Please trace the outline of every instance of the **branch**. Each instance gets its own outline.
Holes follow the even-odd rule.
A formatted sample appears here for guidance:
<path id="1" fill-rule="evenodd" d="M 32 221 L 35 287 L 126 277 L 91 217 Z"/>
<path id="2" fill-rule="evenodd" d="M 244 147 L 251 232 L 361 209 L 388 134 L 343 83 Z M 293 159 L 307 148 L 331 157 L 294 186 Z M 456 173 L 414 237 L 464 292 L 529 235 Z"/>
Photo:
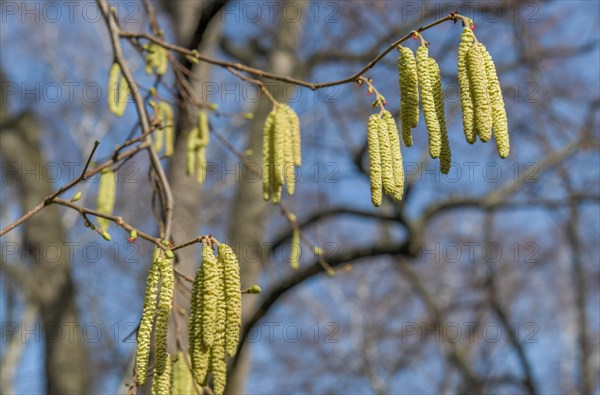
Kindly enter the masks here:
<path id="1" fill-rule="evenodd" d="M 464 19 L 464 17 L 454 13 L 448 15 L 429 24 L 412 31 L 400 39 L 391 44 L 358 72 L 349 77 L 339 80 L 321 83 L 305 81 L 290 77 L 275 74 L 234 62 L 230 62 L 216 59 L 200 54 L 196 50 L 192 50 L 176 45 L 167 42 L 150 34 L 144 33 L 138 33 L 122 31 L 119 33 L 121 37 L 132 38 L 136 39 L 143 38 L 172 51 L 179 53 L 188 57 L 192 57 L 210 64 L 245 72 L 255 76 L 269 79 L 305 87 L 314 90 L 355 82 L 366 72 L 372 68 L 384 57 L 402 43 L 411 38 L 415 32 L 420 33 L 446 21 L 451 21 L 456 22 Z M 102 3 L 105 0 L 97 0 Z"/>

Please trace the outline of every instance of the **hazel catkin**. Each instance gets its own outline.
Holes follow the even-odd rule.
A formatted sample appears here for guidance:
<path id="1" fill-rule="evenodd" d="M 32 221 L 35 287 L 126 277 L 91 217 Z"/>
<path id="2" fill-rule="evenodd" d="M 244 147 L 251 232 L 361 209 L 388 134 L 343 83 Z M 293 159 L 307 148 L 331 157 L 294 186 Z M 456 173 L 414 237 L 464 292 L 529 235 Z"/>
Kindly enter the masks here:
<path id="1" fill-rule="evenodd" d="M 223 267 L 224 277 L 224 285 L 226 309 L 225 338 L 226 353 L 231 356 L 235 355 L 239 343 L 242 314 L 241 288 L 240 281 L 239 264 L 236 256 L 232 249 L 228 245 L 221 243 L 218 248 L 219 252 L 219 264 Z"/>
<path id="2" fill-rule="evenodd" d="M 167 356 L 164 369 L 162 373 L 155 372 L 153 377 L 151 395 L 161 395 L 170 394 L 171 392 L 172 375 L 171 374 L 172 368 L 172 364 L 171 357 Z"/>
<path id="3" fill-rule="evenodd" d="M 271 199 L 273 192 L 272 183 L 273 175 L 272 177 L 273 168 L 271 165 L 273 150 L 273 132 L 275 117 L 275 111 L 273 110 L 267 116 L 263 129 L 263 146 L 262 150 L 263 156 L 263 168 L 262 172 L 263 194 L 264 201 Z"/>
<path id="4" fill-rule="evenodd" d="M 159 257 L 158 262 L 161 275 L 161 282 L 156 321 L 156 365 L 156 374 L 162 375 L 165 370 L 169 358 L 167 352 L 167 334 L 168 326 L 174 295 L 174 275 L 172 263 L 172 259 L 163 257 Z"/>
<path id="5" fill-rule="evenodd" d="M 156 259 L 154 259 L 147 278 L 143 310 L 137 334 L 136 367 L 136 379 L 139 386 L 145 385 L 147 376 L 148 360 L 150 352 L 152 327 L 156 310 L 156 302 L 158 291 L 158 286 L 160 278 L 160 267 Z"/>
<path id="6" fill-rule="evenodd" d="M 219 299 L 219 290 L 221 283 L 220 272 L 217 261 L 212 248 L 213 247 L 206 243 L 203 246 L 202 254 L 203 274 L 204 278 L 203 283 L 203 300 L 202 323 L 202 332 L 203 336 L 202 341 L 205 347 L 210 348 L 214 340 L 216 329 L 215 325 L 217 318 Z"/>
<path id="7" fill-rule="evenodd" d="M 429 54 L 428 48 L 422 44 L 417 51 L 417 66 L 422 105 L 424 116 L 429 136 L 429 153 L 432 158 L 436 158 L 440 156 L 441 147 L 440 128 L 436 113 L 430 73 Z"/>
<path id="8" fill-rule="evenodd" d="M 459 84 L 463 126 L 465 136 L 468 143 L 472 144 L 476 141 L 476 137 L 474 127 L 474 112 L 473 95 L 470 86 L 468 69 L 467 64 L 467 57 L 469 49 L 472 47 L 474 39 L 473 33 L 471 29 L 465 26 L 461 35 L 461 41 L 458 50 L 458 80 Z"/>
<path id="9" fill-rule="evenodd" d="M 126 80 L 122 75 L 121 69 L 118 63 L 114 62 L 109 70 L 108 89 L 108 103 L 110 111 L 119 117 L 122 116 L 126 108 L 127 102 L 127 97 L 130 91 L 129 86 Z"/>
<path id="10" fill-rule="evenodd" d="M 368 139 L 369 166 L 370 180 L 370 187 L 372 204 L 376 207 L 380 206 L 382 202 L 382 169 L 380 149 L 379 138 L 380 121 L 379 114 L 373 114 L 369 117 L 368 124 L 368 131 L 367 135 Z"/>
<path id="11" fill-rule="evenodd" d="M 97 199 L 97 211 L 101 213 L 110 215 L 113 213 L 116 196 L 116 173 L 111 169 L 110 168 L 102 170 L 100 180 Z M 111 221 L 105 218 L 98 217 L 97 220 L 99 226 L 103 231 L 107 231 Z"/>
<path id="12" fill-rule="evenodd" d="M 397 126 L 393 116 L 389 111 L 385 110 L 383 113 L 383 122 L 385 123 L 387 131 L 389 137 L 390 153 L 392 163 L 393 175 L 393 195 L 396 200 L 401 200 L 404 192 L 404 179 L 402 159 L 400 144 L 399 139 L 399 134 Z"/>
<path id="13" fill-rule="evenodd" d="M 402 47 L 400 50 L 400 55 L 398 59 L 399 79 L 401 98 L 401 114 L 402 136 L 405 146 L 410 147 L 413 143 L 411 129 L 417 126 L 419 117 L 418 82 L 417 66 L 413 52 L 409 47 Z"/>
<path id="14" fill-rule="evenodd" d="M 440 162 L 441 172 L 444 174 L 448 174 L 450 168 L 451 158 L 451 154 L 445 118 L 444 103 L 443 90 L 441 78 L 441 74 L 439 66 L 433 58 L 429 58 L 430 66 L 430 74 L 433 92 L 437 118 L 440 126 L 441 147 L 440 154 Z"/>
<path id="15" fill-rule="evenodd" d="M 481 43 L 472 44 L 468 52 L 467 59 L 468 74 L 469 73 L 470 88 L 472 92 L 474 101 L 475 125 L 475 130 L 481 141 L 486 142 L 490 140 L 492 123 L 491 113 L 491 109 L 488 91 L 488 85 L 482 51 L 485 50 Z"/>
<path id="16" fill-rule="evenodd" d="M 495 66 L 491 56 L 487 50 L 483 49 L 483 59 L 485 66 L 486 76 L 488 84 L 488 92 L 491 106 L 492 116 L 492 123 L 494 136 L 500 157 L 505 158 L 509 155 L 510 149 L 510 145 L 508 131 L 508 125 L 506 112 L 503 99 L 502 92 Z"/>
<path id="17" fill-rule="evenodd" d="M 185 360 L 184 354 L 180 351 L 173 358 L 171 370 L 172 370 L 172 374 L 171 393 L 174 395 L 189 395 L 194 393 L 194 385 L 191 371 Z"/>

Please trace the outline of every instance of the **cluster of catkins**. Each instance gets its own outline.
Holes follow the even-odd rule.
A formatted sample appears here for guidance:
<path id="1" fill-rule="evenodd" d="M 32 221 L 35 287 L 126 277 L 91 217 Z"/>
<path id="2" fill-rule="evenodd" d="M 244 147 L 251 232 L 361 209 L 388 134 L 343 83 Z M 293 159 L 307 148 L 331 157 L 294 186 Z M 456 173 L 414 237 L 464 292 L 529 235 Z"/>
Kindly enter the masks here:
<path id="1" fill-rule="evenodd" d="M 162 101 L 156 104 L 153 102 L 150 103 L 155 107 L 155 119 L 158 126 L 155 131 L 154 136 L 154 148 L 156 152 L 160 152 L 162 150 L 164 141 L 164 155 L 167 157 L 172 156 L 174 151 L 174 114 L 173 109 L 169 103 Z"/>
<path id="2" fill-rule="evenodd" d="M 151 74 L 155 71 L 157 75 L 163 75 L 166 73 L 168 66 L 168 54 L 167 50 L 163 47 L 154 43 L 150 43 L 143 46 L 143 49 L 148 52 L 145 56 L 146 66 L 145 70 L 147 74 Z"/>
<path id="3" fill-rule="evenodd" d="M 122 75 L 121 69 L 118 63 L 114 62 L 109 70 L 108 89 L 108 103 L 110 111 L 119 117 L 122 116 L 126 108 L 127 102 L 127 98 L 130 93 L 129 85 L 126 80 Z"/>
<path id="4" fill-rule="evenodd" d="M 463 114 L 463 124 L 466 140 L 472 145 L 478 135 L 482 142 L 490 141 L 492 134 L 492 127 L 500 158 L 506 158 L 509 154 L 510 149 L 507 118 L 500 85 L 493 60 L 483 44 L 477 42 L 471 28 L 464 27 L 458 52 L 458 76 Z"/>
<path id="5" fill-rule="evenodd" d="M 509 140 L 507 119 L 499 81 L 493 61 L 483 44 L 477 42 L 471 28 L 464 27 L 458 52 L 458 77 L 460 89 L 464 131 L 467 141 L 472 144 L 478 135 L 483 143 L 491 139 L 493 129 L 500 157 L 505 158 L 509 155 Z M 440 68 L 436 61 L 430 57 L 427 44 L 423 41 L 415 56 L 409 47 L 399 47 L 400 54 L 398 64 L 401 101 L 400 115 L 402 127 L 402 139 L 407 147 L 412 146 L 413 140 L 411 130 L 417 126 L 419 118 L 419 96 L 429 138 L 429 153 L 432 158 L 440 158 L 440 172 L 448 174 L 451 164 L 451 155 L 444 110 L 444 101 Z M 382 197 L 381 189 L 398 200 L 402 199 L 403 178 L 401 157 L 395 125 L 394 120 L 388 110 L 370 116 L 368 124 L 368 143 L 370 163 L 371 197 L 374 206 L 380 206 Z"/>
<path id="6" fill-rule="evenodd" d="M 295 176 L 294 167 L 301 167 L 301 142 L 299 118 L 293 109 L 285 104 L 277 103 L 266 119 L 263 131 L 263 170 L 262 174 L 263 184 L 263 196 L 265 200 L 270 200 L 274 203 L 278 203 L 281 198 L 281 191 L 284 183 L 288 194 L 293 195 L 295 186 Z"/>
<path id="7" fill-rule="evenodd" d="M 188 395 L 196 393 L 191 371 L 185 360 L 182 352 L 178 352 L 177 354 L 168 358 L 164 373 L 160 375 L 155 375 L 153 379 L 152 388 L 152 395 Z"/>
<path id="8" fill-rule="evenodd" d="M 226 355 L 234 356 L 238 347 L 240 336 L 241 314 L 241 297 L 239 267 L 237 258 L 232 250 L 228 245 L 221 243 L 218 247 L 218 256 L 215 257 L 213 247 L 209 242 L 204 242 L 202 254 L 202 264 L 196 274 L 192 289 L 191 307 L 188 327 L 189 337 L 189 352 L 193 375 L 197 383 L 203 385 L 207 384 L 209 372 L 213 373 L 214 394 L 222 394 L 225 388 L 227 372 Z"/>
<path id="9" fill-rule="evenodd" d="M 204 183 L 206 179 L 206 148 L 210 140 L 209 133 L 209 129 L 208 116 L 206 112 L 201 110 L 198 114 L 198 125 L 190 131 L 187 138 L 186 153 L 186 162 L 187 174 L 190 176 L 196 175 L 196 179 L 198 183 Z"/>
<path id="10" fill-rule="evenodd" d="M 156 345 L 156 351 L 153 383 L 159 382 L 162 377 L 170 377 L 170 360 L 167 351 L 167 332 L 169 319 L 173 302 L 174 290 L 173 253 L 169 250 L 164 252 L 157 249 L 147 279 L 143 310 L 137 337 L 136 368 L 136 376 L 138 385 L 144 385 L 148 374 L 148 363 L 151 347 L 151 337 L 154 320 L 156 319 L 155 341 Z"/>
<path id="11" fill-rule="evenodd" d="M 386 194 L 393 195 L 398 201 L 402 198 L 404 186 L 404 178 L 398 131 L 395 120 L 389 111 L 385 110 L 380 114 L 374 114 L 370 116 L 368 123 L 368 142 L 370 167 L 371 195 L 373 205 L 377 207 L 381 205 L 382 201 L 382 187 Z"/>

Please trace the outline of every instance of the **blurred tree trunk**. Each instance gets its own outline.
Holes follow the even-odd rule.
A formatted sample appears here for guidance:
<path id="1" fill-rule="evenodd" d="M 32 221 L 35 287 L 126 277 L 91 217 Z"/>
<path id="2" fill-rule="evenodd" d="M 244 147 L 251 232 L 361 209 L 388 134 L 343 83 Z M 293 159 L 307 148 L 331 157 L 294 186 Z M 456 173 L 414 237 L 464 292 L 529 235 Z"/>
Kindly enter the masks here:
<path id="1" fill-rule="evenodd" d="M 75 291 L 70 271 L 69 251 L 66 247 L 65 230 L 62 225 L 60 212 L 58 206 L 52 205 L 24 223 L 20 249 L 27 251 L 27 265 L 21 260 L 12 265 L 8 262 L 3 262 L 3 270 L 9 279 L 15 282 L 24 290 L 28 305 L 33 304 L 42 316 L 38 327 L 27 326 L 27 330 L 34 329 L 36 342 L 44 339 L 46 393 L 51 394 L 71 394 L 78 395 L 91 392 L 88 368 L 89 364 L 87 351 L 79 324 L 79 316 L 75 300 Z M 7 108 L 0 111 L 2 123 L 0 151 L 5 165 L 13 167 L 9 174 L 19 193 L 20 208 L 24 212 L 35 206 L 54 191 L 51 183 L 42 177 L 41 169 L 47 163 L 41 148 L 41 138 L 42 128 L 31 112 L 27 110 L 19 114 L 9 116 Z M 57 250 L 51 258 L 47 256 L 56 246 Z M 0 77 L 1 87 L 5 88 L 4 79 Z"/>
<path id="2" fill-rule="evenodd" d="M 228 234 L 228 242 L 237 249 L 241 268 L 242 290 L 256 283 L 261 272 L 262 265 L 271 258 L 266 254 L 261 254 L 262 261 L 258 259 L 249 260 L 243 253 L 249 246 L 258 246 L 264 253 L 267 249 L 264 243 L 265 225 L 269 215 L 274 209 L 270 203 L 266 203 L 262 197 L 262 184 L 258 181 L 241 177 L 233 202 L 231 221 Z M 283 75 L 292 75 L 297 61 L 298 46 L 303 25 L 300 21 L 280 18 L 276 34 L 276 42 L 268 54 L 269 68 L 272 72 Z M 251 122 L 246 149 L 251 150 L 252 154 L 249 159 L 251 163 L 262 163 L 262 132 L 264 121 L 273 105 L 265 98 L 256 105 L 254 120 Z M 245 393 L 245 385 L 249 371 L 250 353 L 249 347 L 245 346 L 241 351 L 236 363 L 229 374 L 226 394 L 240 394 Z M 254 314 L 259 298 L 255 297 L 245 297 L 243 305 L 243 324 Z M 269 88 L 273 87 L 273 94 L 277 100 L 285 101 L 282 84 L 270 84 Z M 308 2 L 303 1 L 294 3 L 302 9 L 302 14 L 306 15 Z"/>

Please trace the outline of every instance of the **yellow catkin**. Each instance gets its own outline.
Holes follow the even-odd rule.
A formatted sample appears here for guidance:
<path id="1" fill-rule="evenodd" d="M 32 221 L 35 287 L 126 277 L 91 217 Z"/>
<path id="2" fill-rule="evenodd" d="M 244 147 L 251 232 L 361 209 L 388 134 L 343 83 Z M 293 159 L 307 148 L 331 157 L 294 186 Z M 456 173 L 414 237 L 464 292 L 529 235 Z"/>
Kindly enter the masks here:
<path id="1" fill-rule="evenodd" d="M 101 173 L 97 199 L 97 211 L 101 213 L 110 215 L 113 213 L 116 195 L 116 173 L 111 169 L 104 169 Z M 97 219 L 98 225 L 102 230 L 107 231 L 111 220 L 99 217 Z"/>
<path id="2" fill-rule="evenodd" d="M 174 115 L 173 110 L 170 104 L 166 102 L 160 102 L 157 106 L 157 113 L 161 122 L 164 133 L 165 147 L 165 156 L 172 156 L 174 148 Z M 158 152 L 161 149 L 155 147 Z M 158 141 L 158 134 L 157 139 Z"/>
<path id="3" fill-rule="evenodd" d="M 196 151 L 196 157 L 195 161 L 196 165 L 196 179 L 198 183 L 204 183 L 206 180 L 206 171 L 207 167 L 206 154 L 206 146 L 200 146 Z"/>
<path id="4" fill-rule="evenodd" d="M 219 260 L 224 269 L 225 280 L 226 320 L 226 330 L 225 337 L 226 353 L 231 356 L 235 355 L 239 343 L 242 314 L 241 286 L 240 281 L 239 264 L 236 256 L 232 249 L 227 245 L 223 243 L 219 245 Z"/>
<path id="5" fill-rule="evenodd" d="M 223 341 L 217 341 L 211 349 L 210 362 L 210 369 L 213 374 L 213 390 L 215 395 L 223 395 L 226 385 L 227 373 L 227 365 L 225 359 L 225 347 Z"/>
<path id="6" fill-rule="evenodd" d="M 163 75 L 166 73 L 168 66 L 168 54 L 167 50 L 163 47 L 155 43 L 151 43 L 146 47 L 147 53 L 145 57 L 146 61 L 146 67 L 145 69 L 146 73 L 151 74 L 155 70 L 157 75 Z"/>
<path id="7" fill-rule="evenodd" d="M 296 167 L 300 167 L 302 162 L 301 155 L 301 143 L 300 122 L 299 118 L 295 111 L 289 106 L 286 107 L 290 124 L 290 133 L 291 137 L 293 158 L 293 162 Z"/>
<path id="8" fill-rule="evenodd" d="M 111 65 L 109 72 L 108 89 L 108 103 L 110 111 L 119 117 L 122 116 L 125 110 L 127 102 L 127 96 L 129 93 L 129 87 L 126 81 L 122 76 L 120 67 L 116 62 Z"/>
<path id="9" fill-rule="evenodd" d="M 430 74 L 437 118 L 440 126 L 441 147 L 440 156 L 440 162 L 441 172 L 444 174 L 448 174 L 450 167 L 451 159 L 451 155 L 445 118 L 444 103 L 443 91 L 440 68 L 436 61 L 432 58 L 429 58 L 430 66 Z"/>
<path id="10" fill-rule="evenodd" d="M 171 357 L 167 356 L 164 369 L 162 373 L 156 372 L 153 377 L 151 395 L 163 395 L 171 393 L 171 386 L 172 378 L 171 374 L 172 368 L 172 364 Z"/>
<path id="11" fill-rule="evenodd" d="M 385 123 L 389 138 L 390 150 L 393 173 L 393 182 L 394 186 L 393 191 L 393 195 L 396 200 L 401 200 L 403 195 L 404 187 L 404 179 L 402 159 L 399 134 L 397 126 L 393 116 L 389 111 L 385 110 L 383 114 L 383 120 Z"/>
<path id="12" fill-rule="evenodd" d="M 379 125 L 378 130 L 378 138 L 380 150 L 383 186 L 384 192 L 389 195 L 393 195 L 395 188 L 394 180 L 393 163 L 389 137 L 388 126 L 387 122 L 383 118 L 379 117 L 378 120 Z"/>
<path id="13" fill-rule="evenodd" d="M 505 158 L 509 155 L 510 147 L 507 117 L 502 94 L 501 88 L 495 66 L 492 58 L 488 51 L 484 49 L 483 56 L 488 84 L 488 90 L 492 111 L 492 123 L 494 131 L 494 136 L 500 157 Z"/>
<path id="14" fill-rule="evenodd" d="M 419 117 L 418 82 L 418 78 L 416 61 L 412 50 L 408 47 L 402 47 L 400 51 L 400 55 L 398 60 L 399 78 L 401 97 L 401 114 L 402 136 L 405 146 L 410 147 L 413 143 L 411 129 L 417 126 Z"/>
<path id="15" fill-rule="evenodd" d="M 188 176 L 192 176 L 195 174 L 196 166 L 196 152 L 198 143 L 199 135 L 199 129 L 196 127 L 189 132 L 187 136 L 186 143 L 186 172 Z"/>
<path id="16" fill-rule="evenodd" d="M 376 207 L 380 206 L 382 202 L 382 170 L 379 137 L 379 133 L 380 123 L 379 114 L 372 114 L 369 119 L 368 124 L 368 131 L 367 135 L 368 139 L 369 164 L 370 182 L 370 187 L 372 204 Z"/>
<path id="17" fill-rule="evenodd" d="M 212 346 L 216 330 L 217 311 L 218 307 L 219 288 L 221 284 L 220 271 L 212 247 L 204 243 L 202 254 L 203 273 L 204 277 L 203 284 L 204 289 L 203 292 L 202 330 L 203 337 L 202 339 L 204 346 L 208 348 Z"/>
<path id="18" fill-rule="evenodd" d="M 472 45 L 468 52 L 467 62 L 470 85 L 474 100 L 475 124 L 475 130 L 481 141 L 486 142 L 491 139 L 491 129 L 492 125 L 491 110 L 488 91 L 488 86 L 484 61 L 482 52 L 485 50 L 481 44 L 477 43 Z"/>
<path id="19" fill-rule="evenodd" d="M 463 126 L 465 136 L 468 143 L 473 144 L 476 140 L 476 136 L 474 128 L 474 106 L 472 93 L 470 87 L 467 58 L 469 49 L 473 46 L 474 37 L 471 28 L 465 27 L 462 32 L 461 39 L 458 50 L 458 80 L 459 84 Z"/>
<path id="20" fill-rule="evenodd" d="M 301 248 L 300 237 L 300 232 L 295 228 L 292 233 L 290 257 L 290 265 L 291 269 L 296 270 L 299 268 Z"/>
<path id="21" fill-rule="evenodd" d="M 185 360 L 184 355 L 180 350 L 173 358 L 172 365 L 172 372 L 171 395 L 189 395 L 194 394 L 194 387 L 192 374 Z"/>
<path id="22" fill-rule="evenodd" d="M 439 157 L 441 149 L 440 127 L 435 109 L 435 105 L 430 75 L 429 54 L 428 47 L 421 45 L 417 51 L 417 65 L 420 91 L 424 116 L 429 136 L 429 152 L 431 157 L 435 158 Z"/>
<path id="23" fill-rule="evenodd" d="M 271 111 L 267 117 L 263 129 L 263 159 L 262 170 L 263 192 L 263 197 L 265 201 L 271 199 L 272 193 L 272 174 L 273 168 L 271 167 L 272 147 L 272 139 L 275 116 L 275 112 Z"/>
<path id="24" fill-rule="evenodd" d="M 201 265 L 196 274 L 192 289 L 192 294 L 190 308 L 190 316 L 188 324 L 189 347 L 189 351 L 194 377 L 198 383 L 204 382 L 208 371 L 208 349 L 204 346 L 203 339 L 203 320 L 204 284 L 204 265 Z"/>
<path id="25" fill-rule="evenodd" d="M 272 162 L 274 166 L 274 184 L 277 188 L 283 186 L 284 182 L 285 149 L 285 145 L 287 137 L 287 119 L 284 112 L 278 107 L 275 115 L 274 126 L 274 140 L 273 147 L 274 149 Z"/>
<path id="26" fill-rule="evenodd" d="M 147 376 L 148 360 L 150 352 L 152 327 L 156 310 L 156 302 L 158 291 L 158 287 L 160 276 L 160 267 L 155 259 L 152 264 L 147 278 L 144 302 L 143 310 L 137 335 L 136 368 L 136 377 L 138 385 L 144 385 L 146 381 Z"/>
<path id="27" fill-rule="evenodd" d="M 198 128 L 199 132 L 198 137 L 199 138 L 198 145 L 201 146 L 207 146 L 210 141 L 210 137 L 208 117 L 206 111 L 201 110 L 198 114 Z"/>
<path id="28" fill-rule="evenodd" d="M 163 374 L 168 360 L 167 347 L 167 336 L 168 324 L 172 307 L 174 294 L 174 275 L 172 263 L 172 259 L 161 257 L 158 260 L 161 276 L 161 283 L 156 322 L 156 361 L 155 365 L 157 374 Z"/>
<path id="29" fill-rule="evenodd" d="M 284 172 L 285 176 L 286 190 L 289 195 L 293 195 L 295 187 L 294 158 L 293 153 L 294 150 L 292 134 L 292 124 L 293 122 L 291 113 L 294 111 L 289 106 L 285 105 L 281 111 L 283 112 L 285 120 L 284 141 Z"/>

